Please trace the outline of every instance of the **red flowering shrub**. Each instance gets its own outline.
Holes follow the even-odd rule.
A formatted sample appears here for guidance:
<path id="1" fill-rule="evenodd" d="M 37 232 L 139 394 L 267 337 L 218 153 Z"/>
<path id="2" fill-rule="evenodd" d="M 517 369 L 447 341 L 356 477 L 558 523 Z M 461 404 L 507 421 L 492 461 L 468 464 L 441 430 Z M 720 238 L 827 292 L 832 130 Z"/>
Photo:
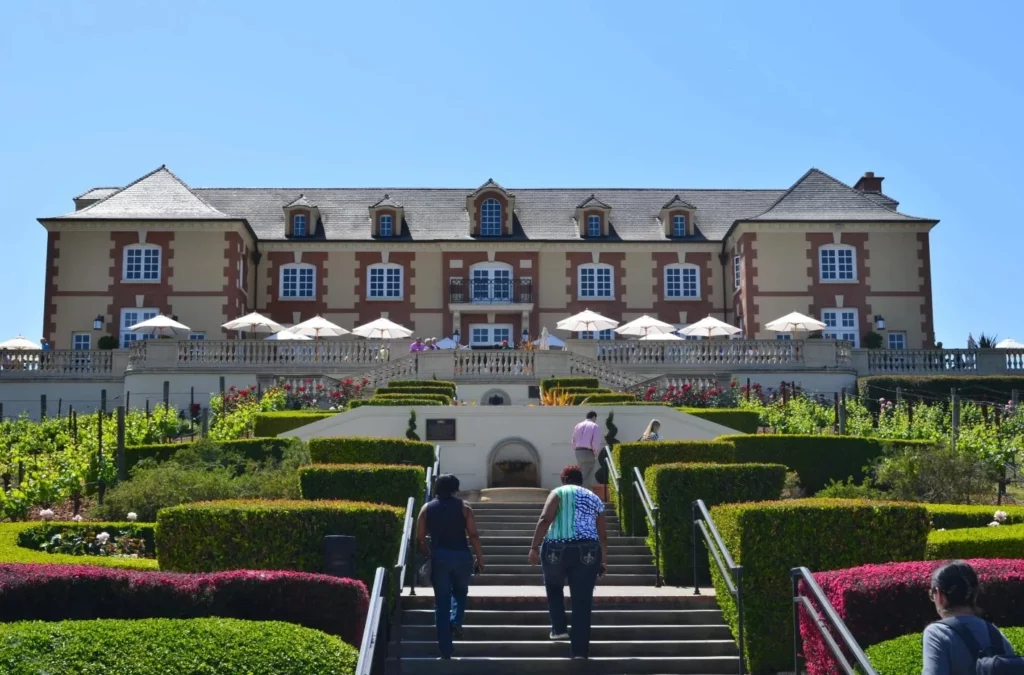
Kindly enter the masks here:
<path id="1" fill-rule="evenodd" d="M 281 571 L 237 571 L 203 574 L 186 574 L 134 571 L 91 566 L 36 564 L 0 564 L 0 622 L 34 620 L 50 621 L 113 618 L 119 619 L 216 617 L 291 622 L 338 636 L 350 644 L 359 646 L 368 603 L 367 589 L 362 582 L 323 575 Z"/>
<path id="2" fill-rule="evenodd" d="M 660 399 L 663 403 L 677 407 L 704 408 L 734 408 L 738 405 L 739 385 L 734 379 L 727 388 L 717 384 L 710 387 L 695 386 L 685 382 L 680 386 L 669 385 L 666 391 L 661 394 Z M 656 400 L 652 388 L 643 396 L 646 401 Z"/>
<path id="3" fill-rule="evenodd" d="M 928 561 L 859 566 L 842 570 L 815 573 L 814 578 L 862 648 L 904 635 L 921 632 L 930 623 L 938 619 L 934 606 L 928 597 L 931 574 L 942 561 Z M 975 559 L 968 561 L 978 573 L 983 589 L 978 603 L 987 618 L 999 626 L 1024 626 L 1024 559 Z M 801 610 L 800 627 L 808 675 L 822 675 L 840 672 L 819 633 L 810 622 L 810 618 Z"/>

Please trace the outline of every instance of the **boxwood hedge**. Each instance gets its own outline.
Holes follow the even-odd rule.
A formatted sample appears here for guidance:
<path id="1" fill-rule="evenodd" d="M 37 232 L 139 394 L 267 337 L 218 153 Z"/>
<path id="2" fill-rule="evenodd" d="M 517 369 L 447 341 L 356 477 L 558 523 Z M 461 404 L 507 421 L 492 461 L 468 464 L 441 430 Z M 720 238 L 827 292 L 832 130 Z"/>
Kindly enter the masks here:
<path id="1" fill-rule="evenodd" d="M 348 402 L 348 409 L 351 410 L 364 406 L 401 406 L 405 407 L 412 406 L 443 406 L 447 404 L 434 400 L 423 398 L 398 398 L 394 399 L 384 398 L 370 398 L 372 399 L 355 400 Z"/>
<path id="2" fill-rule="evenodd" d="M 318 573 L 324 571 L 324 537 L 328 535 L 348 535 L 357 538 L 356 577 L 365 583 L 372 583 L 375 568 L 393 566 L 398 554 L 405 509 L 384 505 L 359 502 L 283 500 L 228 500 L 187 504 L 162 510 L 158 513 L 157 550 L 161 570 L 188 572 L 207 572 L 240 569 L 276 569 Z"/>
<path id="3" fill-rule="evenodd" d="M 332 416 L 338 413 L 329 411 L 277 411 L 260 413 L 255 416 L 254 435 L 258 437 L 273 437 Z"/>
<path id="4" fill-rule="evenodd" d="M 51 523 L 43 525 L 37 522 L 21 522 L 17 523 L 0 523 L 0 563 L 28 563 L 85 565 L 103 567 L 138 569 L 158 569 L 157 559 L 132 558 L 105 556 L 80 556 L 61 554 L 50 554 L 34 548 L 29 548 L 19 545 L 19 537 L 26 531 L 36 530 L 41 527 L 79 527 L 80 523 Z M 143 527 L 152 526 L 148 524 L 93 522 L 83 524 L 97 528 L 117 528 L 129 526 Z M 30 541 L 34 541 L 36 537 L 30 537 Z"/>
<path id="5" fill-rule="evenodd" d="M 743 567 L 746 654 L 751 672 L 780 672 L 792 666 L 792 590 L 788 572 L 794 567 L 805 566 L 812 570 L 842 569 L 869 563 L 920 560 L 924 558 L 929 522 L 927 512 L 922 505 L 914 504 L 871 502 L 856 500 L 809 499 L 712 506 L 711 514 L 735 562 Z M 715 565 L 711 572 L 722 613 L 736 635 L 736 605 Z"/>
<path id="6" fill-rule="evenodd" d="M 592 393 L 582 392 L 569 395 L 568 405 L 606 404 L 611 403 L 625 403 L 632 402 L 637 400 L 636 395 L 627 393 Z"/>
<path id="7" fill-rule="evenodd" d="M 202 673 L 206 675 L 324 675 L 347 675 L 354 672 L 359 652 L 337 637 L 290 623 L 212 618 L 196 619 L 154 619 L 42 622 L 22 622 L 0 625 L 0 671 L 13 675 L 48 673 L 79 675 L 98 673 L 117 673 L 121 675 L 150 675 L 154 673 Z"/>
<path id="8" fill-rule="evenodd" d="M 926 556 L 928 560 L 941 560 L 975 558 L 1024 558 L 1024 524 L 1017 525 L 960 529 L 943 531 L 934 531 L 929 534 Z"/>
<path id="9" fill-rule="evenodd" d="M 323 437 L 309 440 L 308 445 L 311 461 L 316 464 L 382 464 L 395 465 L 408 463 L 425 468 L 433 466 L 435 446 L 428 442 L 411 440 L 404 438 L 370 437 Z"/>
<path id="10" fill-rule="evenodd" d="M 1024 523 L 1024 506 L 961 505 L 957 504 L 925 504 L 932 519 L 933 530 L 943 529 L 950 530 L 956 529 L 985 527 L 994 520 L 995 512 L 1000 510 L 1008 515 L 1003 525 L 1014 525 Z"/>
<path id="11" fill-rule="evenodd" d="M 923 671 L 922 633 L 915 633 L 907 635 L 875 645 L 866 650 L 866 654 L 875 670 L 881 675 L 920 675 Z M 1016 627 L 1009 627 L 1000 629 L 1013 648 L 1016 654 L 1024 653 L 1024 628 Z"/>
<path id="12" fill-rule="evenodd" d="M 450 405 L 452 401 L 452 397 L 445 393 L 424 392 L 408 393 L 404 392 L 392 393 L 378 391 L 374 395 L 371 400 L 387 400 L 400 399 L 404 400 L 412 397 L 419 399 L 436 401 L 444 405 Z"/>
<path id="13" fill-rule="evenodd" d="M 559 378 L 552 378 L 542 379 L 540 385 L 542 390 L 546 390 L 558 388 L 573 387 L 600 388 L 600 383 L 598 378 L 590 377 L 563 377 Z"/>
<path id="14" fill-rule="evenodd" d="M 709 507 L 719 504 L 749 502 L 778 499 L 784 485 L 787 467 L 777 464 L 747 464 L 680 463 L 649 466 L 645 473 L 645 484 L 659 510 L 660 530 L 660 566 L 666 582 L 678 586 L 693 583 L 693 526 L 692 503 L 699 498 Z M 708 583 L 708 559 L 703 544 L 699 549 L 698 569 L 701 583 Z M 648 544 L 654 552 L 653 534 L 648 534 Z"/>
<path id="15" fill-rule="evenodd" d="M 683 407 L 677 409 L 683 412 L 727 427 L 744 434 L 757 434 L 760 424 L 760 416 L 758 412 L 749 410 L 718 408 L 693 408 Z"/>
<path id="16" fill-rule="evenodd" d="M 409 497 L 416 497 L 418 502 L 422 500 L 425 487 L 425 470 L 420 466 L 363 464 L 316 464 L 299 468 L 300 493 L 304 499 L 320 500 L 327 499 L 361 501 L 405 507 Z"/>
<path id="17" fill-rule="evenodd" d="M 447 393 L 454 398 L 456 395 L 456 386 L 455 382 L 434 380 L 398 380 L 389 382 L 386 387 L 376 390 L 378 391 L 401 392 L 406 391 Z"/>
<path id="18" fill-rule="evenodd" d="M 257 461 L 264 461 L 270 459 L 280 460 L 286 440 L 270 437 L 256 437 L 251 438 L 223 441 L 217 441 L 216 445 L 225 450 L 236 452 L 249 459 Z M 178 451 L 189 446 L 189 443 L 168 443 L 166 444 L 149 444 L 125 447 L 125 454 L 128 467 L 130 468 L 143 459 L 150 458 L 160 461 L 167 461 Z"/>

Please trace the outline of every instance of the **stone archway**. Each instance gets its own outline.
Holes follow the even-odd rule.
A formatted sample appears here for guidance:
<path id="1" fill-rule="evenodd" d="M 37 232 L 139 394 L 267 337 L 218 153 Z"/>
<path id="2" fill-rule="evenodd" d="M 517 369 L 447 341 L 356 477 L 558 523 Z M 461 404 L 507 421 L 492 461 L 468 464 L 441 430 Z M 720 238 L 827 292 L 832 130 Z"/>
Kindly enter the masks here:
<path id="1" fill-rule="evenodd" d="M 483 406 L 486 405 L 511 405 L 511 398 L 507 392 L 499 388 L 494 388 L 487 391 L 480 399 L 479 404 Z"/>
<path id="2" fill-rule="evenodd" d="M 509 438 L 496 443 L 488 458 L 488 488 L 503 487 L 541 488 L 541 463 L 539 453 L 531 443 L 521 438 Z"/>

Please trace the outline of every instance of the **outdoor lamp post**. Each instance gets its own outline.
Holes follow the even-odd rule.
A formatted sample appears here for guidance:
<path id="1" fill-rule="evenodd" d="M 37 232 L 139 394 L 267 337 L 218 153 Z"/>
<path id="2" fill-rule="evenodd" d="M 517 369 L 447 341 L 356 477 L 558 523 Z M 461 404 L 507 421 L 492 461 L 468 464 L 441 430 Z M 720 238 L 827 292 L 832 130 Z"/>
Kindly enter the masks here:
<path id="1" fill-rule="evenodd" d="M 93 329 L 97 331 L 102 330 L 103 326 L 104 320 L 102 315 L 98 315 L 93 322 Z"/>
<path id="2" fill-rule="evenodd" d="M 456 344 L 457 345 L 461 344 L 460 341 L 461 335 L 459 330 L 455 329 L 452 335 L 452 339 Z"/>
<path id="3" fill-rule="evenodd" d="M 521 343 L 525 344 L 529 342 L 530 334 L 528 329 L 524 328 L 522 332 L 521 339 L 522 337 Z"/>
<path id="4" fill-rule="evenodd" d="M 875 322 L 876 330 L 884 330 L 886 325 L 884 317 L 880 315 L 875 315 Z"/>

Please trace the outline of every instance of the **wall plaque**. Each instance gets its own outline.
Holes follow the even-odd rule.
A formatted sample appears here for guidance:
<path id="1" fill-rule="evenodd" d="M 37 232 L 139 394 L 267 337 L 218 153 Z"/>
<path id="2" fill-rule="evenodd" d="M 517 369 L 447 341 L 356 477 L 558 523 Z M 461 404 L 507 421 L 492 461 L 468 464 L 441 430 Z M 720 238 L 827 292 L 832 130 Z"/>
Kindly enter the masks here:
<path id="1" fill-rule="evenodd" d="M 426 422 L 426 441 L 456 441 L 456 419 L 428 419 Z"/>

